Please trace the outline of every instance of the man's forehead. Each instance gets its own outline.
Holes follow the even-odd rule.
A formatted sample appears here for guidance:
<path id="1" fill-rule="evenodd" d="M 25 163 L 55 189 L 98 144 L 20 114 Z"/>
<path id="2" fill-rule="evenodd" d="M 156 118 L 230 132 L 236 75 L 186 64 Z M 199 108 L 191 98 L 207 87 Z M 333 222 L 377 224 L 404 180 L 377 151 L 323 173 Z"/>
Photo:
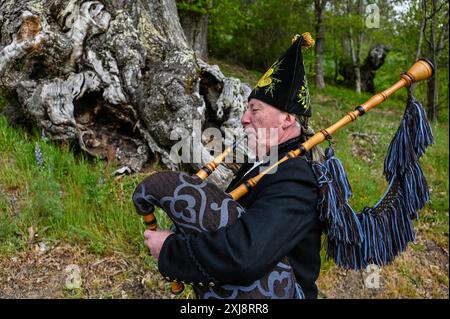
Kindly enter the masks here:
<path id="1" fill-rule="evenodd" d="M 276 112 L 280 112 L 282 114 L 290 114 L 286 112 L 281 110 L 280 110 L 272 105 L 258 99 L 254 98 L 253 98 L 248 101 L 248 107 L 262 107 L 271 109 Z"/>
<path id="2" fill-rule="evenodd" d="M 275 108 L 275 107 L 258 99 L 252 98 L 248 103 L 249 106 L 257 106 L 270 107 Z"/>

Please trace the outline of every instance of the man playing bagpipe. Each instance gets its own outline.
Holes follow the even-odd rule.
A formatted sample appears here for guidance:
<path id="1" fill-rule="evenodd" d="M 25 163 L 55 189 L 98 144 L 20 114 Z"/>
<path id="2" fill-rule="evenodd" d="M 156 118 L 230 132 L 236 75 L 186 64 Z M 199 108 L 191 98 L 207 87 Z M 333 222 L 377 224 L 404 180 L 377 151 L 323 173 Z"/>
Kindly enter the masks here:
<path id="1" fill-rule="evenodd" d="M 391 143 L 385 163 L 385 174 L 390 186 L 381 200 L 372 208 L 365 208 L 361 214 L 356 214 L 348 204 L 351 192 L 345 172 L 330 146 L 323 161 L 320 150 L 314 146 L 306 149 L 303 145 L 314 134 L 308 125 L 311 107 L 301 48 L 314 44 L 308 33 L 295 37 L 291 46 L 264 74 L 248 98 L 248 107 L 240 120 L 259 159 L 257 163 L 244 163 L 225 192 L 232 192 L 240 185 L 247 185 L 248 192 L 237 201 L 196 176 L 190 177 L 183 173 L 162 173 L 151 176 L 138 185 L 133 196 L 134 203 L 139 213 L 144 215 L 153 211 L 155 206 L 161 207 L 168 213 L 179 231 L 175 233 L 167 230 L 145 231 L 145 243 L 154 257 L 158 259 L 159 270 L 167 280 L 192 284 L 199 298 L 317 298 L 316 280 L 320 270 L 321 235 L 324 230 L 327 236 L 327 251 L 339 267 L 361 269 L 372 263 L 383 265 L 388 263 L 415 238 L 411 220 L 428 200 L 428 190 L 418 160 L 432 140 L 431 131 L 420 104 L 410 96 L 400 127 Z M 272 174 L 265 174 L 256 185 L 250 186 L 252 179 L 260 173 L 258 165 L 262 166 L 275 148 L 278 158 L 291 157 L 282 162 Z M 347 115 L 351 122 L 379 103 L 370 100 Z M 397 89 L 423 79 L 411 70 L 403 75 Z M 330 138 L 331 127 L 314 135 L 312 139 Z M 428 62 L 421 61 L 420 67 L 429 77 L 432 72 Z M 292 156 L 292 151 L 297 149 L 302 149 L 300 156 Z M 266 131 L 264 140 L 255 132 Z"/>

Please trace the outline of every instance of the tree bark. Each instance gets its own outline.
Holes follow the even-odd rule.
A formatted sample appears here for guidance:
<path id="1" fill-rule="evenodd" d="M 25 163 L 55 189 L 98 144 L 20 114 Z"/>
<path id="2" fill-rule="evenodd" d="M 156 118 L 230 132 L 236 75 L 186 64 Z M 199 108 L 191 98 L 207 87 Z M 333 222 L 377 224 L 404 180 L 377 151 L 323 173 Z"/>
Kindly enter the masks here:
<path id="1" fill-rule="evenodd" d="M 425 37 L 427 44 L 427 50 L 428 56 L 432 59 L 435 64 L 435 71 L 433 76 L 428 80 L 427 91 L 427 114 L 431 121 L 437 121 L 439 113 L 438 79 L 440 73 L 438 72 L 439 68 L 440 53 L 445 48 L 448 41 L 448 35 L 449 31 L 448 20 L 449 11 L 448 4 L 444 1 L 438 6 L 438 0 L 433 0 L 431 4 L 431 12 L 427 19 L 430 20 L 430 38 Z M 441 10 L 445 11 L 443 15 L 439 16 Z M 440 30 L 440 34 L 438 36 L 438 30 Z M 436 26 L 438 23 L 439 27 Z"/>
<path id="2" fill-rule="evenodd" d="M 7 97 L 8 103 L 5 113 L 10 119 L 42 127 L 46 135 L 56 140 L 69 140 L 79 144 L 81 148 L 90 154 L 112 160 L 138 171 L 155 156 L 160 157 L 163 164 L 170 169 L 180 169 L 179 165 L 169 151 L 179 141 L 170 138 L 173 133 L 185 131 L 190 132 L 198 122 L 203 130 L 206 124 L 213 124 L 223 131 L 227 128 L 235 130 L 239 135 L 242 131 L 239 119 L 245 107 L 250 88 L 236 79 L 225 77 L 216 66 L 211 66 L 197 58 L 187 43 L 180 24 L 174 0 L 126 1 L 122 0 L 94 1 L 33 0 L 20 2 L 12 0 L 0 1 L 0 94 Z M 223 165 L 210 178 L 222 187 L 233 173 Z M 200 144 L 199 154 L 204 154 L 203 161 L 211 160 L 208 149 Z M 192 169 L 199 169 L 203 163 L 189 164 Z"/>
<path id="3" fill-rule="evenodd" d="M 355 90 L 357 93 L 361 93 L 361 83 L 360 68 L 358 64 L 357 63 L 357 59 L 356 55 L 354 42 L 353 37 L 353 32 L 352 27 L 350 27 L 349 32 L 349 40 L 352 60 L 352 67 L 354 75 L 354 86 Z"/>
<path id="4" fill-rule="evenodd" d="M 358 36 L 357 38 L 358 40 L 356 50 L 356 63 L 359 68 L 360 68 L 359 73 L 361 73 L 361 60 L 363 41 L 363 33 L 362 28 L 359 28 L 358 32 Z M 361 20 L 363 16 L 363 4 L 362 0 L 359 0 L 358 3 L 358 13 L 360 17 Z M 362 82 L 361 75 L 359 76 L 360 83 Z M 360 86 L 362 86 L 361 83 Z"/>
<path id="5" fill-rule="evenodd" d="M 327 0 L 315 0 L 314 5 L 316 21 L 315 29 L 316 33 L 316 38 L 315 53 L 316 57 L 315 68 L 315 83 L 317 88 L 321 89 L 325 88 L 324 74 L 323 65 L 324 56 L 325 40 L 325 28 L 323 24 L 323 16 L 325 7 Z"/>
<path id="6" fill-rule="evenodd" d="M 361 82 L 360 69 L 360 65 L 358 64 L 357 53 L 356 51 L 353 37 L 354 37 L 353 31 L 353 27 L 351 26 L 350 25 L 348 34 L 349 40 L 350 52 L 352 64 L 352 66 L 354 74 L 354 86 L 355 90 L 357 93 L 361 93 Z M 349 0 L 347 3 L 347 11 L 350 16 L 351 13 L 351 6 Z"/>
<path id="7" fill-rule="evenodd" d="M 199 58 L 203 59 L 204 61 L 208 61 L 208 48 L 207 44 L 208 26 L 208 20 L 209 14 L 199 15 L 201 14 L 180 14 L 180 21 L 184 31 L 188 44 L 192 48 Z"/>
<path id="8" fill-rule="evenodd" d="M 421 26 L 420 29 L 419 36 L 416 48 L 415 53 L 414 61 L 417 61 L 420 57 L 422 44 L 426 26 L 426 17 L 427 7 L 426 0 L 422 0 L 421 2 L 422 14 Z"/>
<path id="9" fill-rule="evenodd" d="M 333 51 L 334 69 L 334 84 L 336 84 L 338 79 L 338 68 L 339 60 L 337 50 L 337 46 L 336 41 L 337 43 L 337 37 L 335 28 L 333 25 L 332 29 L 333 27 Z"/>
<path id="10" fill-rule="evenodd" d="M 438 94 L 437 85 L 437 81 L 438 71 L 436 67 L 433 76 L 428 80 L 427 87 L 427 115 L 430 121 L 436 121 L 438 116 L 437 112 L 438 99 L 437 92 Z M 432 0 L 432 10 L 430 28 L 430 32 L 429 51 L 429 55 L 435 63 L 437 62 L 436 41 L 436 0 Z"/>

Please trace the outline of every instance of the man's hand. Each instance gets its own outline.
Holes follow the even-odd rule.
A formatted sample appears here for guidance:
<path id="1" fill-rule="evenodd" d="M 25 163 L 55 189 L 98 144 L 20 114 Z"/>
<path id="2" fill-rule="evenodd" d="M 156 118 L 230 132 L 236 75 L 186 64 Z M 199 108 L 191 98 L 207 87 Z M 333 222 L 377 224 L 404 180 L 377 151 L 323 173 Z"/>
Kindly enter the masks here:
<path id="1" fill-rule="evenodd" d="M 157 231 L 146 230 L 144 233 L 144 238 L 145 236 L 146 240 L 144 240 L 144 244 L 149 248 L 151 255 L 155 257 L 157 259 L 159 259 L 159 256 L 161 248 L 164 242 L 173 232 L 166 230 L 155 230 Z"/>

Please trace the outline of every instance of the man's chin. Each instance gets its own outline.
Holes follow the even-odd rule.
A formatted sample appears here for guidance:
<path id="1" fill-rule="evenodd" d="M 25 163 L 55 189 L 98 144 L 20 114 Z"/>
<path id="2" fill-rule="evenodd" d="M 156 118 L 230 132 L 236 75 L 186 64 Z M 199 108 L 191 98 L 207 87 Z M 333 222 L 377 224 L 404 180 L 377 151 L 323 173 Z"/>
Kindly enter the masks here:
<path id="1" fill-rule="evenodd" d="M 249 145 L 249 150 L 257 157 L 255 158 L 261 159 L 267 156 L 267 151 L 266 147 L 262 146 L 263 145 L 259 145 L 255 144 L 257 145 Z"/>

